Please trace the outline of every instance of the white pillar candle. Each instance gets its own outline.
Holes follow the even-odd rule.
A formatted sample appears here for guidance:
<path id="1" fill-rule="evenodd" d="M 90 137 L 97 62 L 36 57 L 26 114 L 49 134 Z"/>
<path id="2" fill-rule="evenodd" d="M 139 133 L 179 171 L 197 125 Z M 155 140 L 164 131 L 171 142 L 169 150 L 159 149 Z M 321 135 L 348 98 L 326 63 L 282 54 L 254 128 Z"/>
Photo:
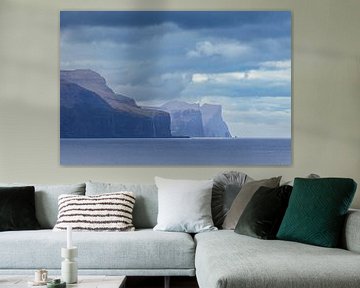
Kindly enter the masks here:
<path id="1" fill-rule="evenodd" d="M 72 248 L 72 226 L 68 225 L 70 226 L 67 226 L 67 247 L 68 249 Z"/>

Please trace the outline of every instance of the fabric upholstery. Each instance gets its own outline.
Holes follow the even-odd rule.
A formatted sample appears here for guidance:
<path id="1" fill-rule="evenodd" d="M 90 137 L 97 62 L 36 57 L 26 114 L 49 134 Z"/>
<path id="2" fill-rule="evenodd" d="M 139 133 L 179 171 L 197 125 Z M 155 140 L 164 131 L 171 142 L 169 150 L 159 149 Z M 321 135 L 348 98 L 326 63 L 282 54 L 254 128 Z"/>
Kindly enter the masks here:
<path id="1" fill-rule="evenodd" d="M 235 229 L 236 233 L 262 239 L 275 239 L 277 233 L 288 205 L 289 198 L 292 190 L 292 186 L 285 185 L 275 188 L 260 187 L 253 196 L 240 217 Z"/>
<path id="2" fill-rule="evenodd" d="M 195 264 L 197 279 L 200 288 L 262 288 L 266 287 L 287 288 L 351 288 L 358 287 L 360 280 L 360 254 L 341 249 L 319 247 L 295 242 L 275 240 L 263 240 L 237 234 L 230 230 L 222 230 L 213 232 L 197 234 L 195 238 L 197 247 L 196 251 Z"/>
<path id="3" fill-rule="evenodd" d="M 342 247 L 347 250 L 355 252 L 360 253 L 360 232 L 359 234 L 360 228 L 360 210 L 349 210 L 346 216 L 346 217 L 342 234 Z"/>
<path id="4" fill-rule="evenodd" d="M 195 276 L 195 268 L 175 269 L 168 268 L 158 269 L 105 269 L 101 268 L 99 269 L 84 269 L 78 270 L 78 275 L 96 275 L 117 276 L 121 275 L 132 276 Z M 10 275 L 33 275 L 34 269 L 30 270 L 18 269 L 0 269 L 0 279 L 2 274 L 7 276 Z M 56 269 L 47 269 L 50 275 L 61 275 L 61 271 L 60 267 Z M 9 287 L 1 287 L 2 288 L 13 288 L 13 286 Z"/>
<path id="5" fill-rule="evenodd" d="M 78 255 L 77 259 L 79 270 L 103 269 L 130 269 L 148 270 L 157 269 L 174 269 L 185 270 L 194 268 L 194 261 L 195 245 L 191 236 L 185 233 L 152 231 L 152 229 L 147 229 L 131 232 L 72 232 L 73 245 L 78 247 Z M 62 259 L 60 253 L 62 247 L 66 247 L 66 231 L 62 232 L 58 232 L 50 230 L 31 231 L 2 232 L 0 239 L 0 269 L 29 269 L 34 270 L 45 267 L 48 269 L 59 269 L 61 264 Z"/>
<path id="6" fill-rule="evenodd" d="M 35 191 L 33 186 L 26 187 L 0 187 L 0 231 L 23 230 L 39 229 L 40 226 L 36 218 L 35 211 L 35 202 L 34 191 Z"/>
<path id="7" fill-rule="evenodd" d="M 225 217 L 223 225 L 223 229 L 230 229 L 234 230 L 239 219 L 245 208 L 256 191 L 262 186 L 272 188 L 278 187 L 281 179 L 281 177 L 273 177 L 273 178 L 254 181 L 249 182 L 243 185 L 241 189 L 236 197 L 233 202 L 230 209 Z"/>
<path id="8" fill-rule="evenodd" d="M 356 184 L 352 179 L 346 178 L 322 178 L 316 179 L 296 178 L 294 182 L 294 187 L 289 201 L 289 205 L 277 235 L 278 239 L 300 242 L 315 245 L 327 247 L 338 247 L 342 229 L 346 214 L 354 196 L 356 188 Z"/>
<path id="9" fill-rule="evenodd" d="M 159 211 L 157 219 L 157 224 L 153 230 L 195 233 L 209 231 L 217 229 L 213 224 L 211 213 L 211 203 L 213 180 L 190 180 L 168 179 L 159 177 L 155 177 L 156 186 L 158 187 L 158 195 Z"/>
<path id="10" fill-rule="evenodd" d="M 0 183 L 0 186 L 8 187 L 13 186 L 35 186 L 35 201 L 36 217 L 42 229 L 46 229 L 53 228 L 56 223 L 58 214 L 58 197 L 62 194 L 85 195 L 85 184 L 74 184 L 52 185 L 25 184 L 15 183 Z"/>
<path id="11" fill-rule="evenodd" d="M 157 221 L 158 207 L 158 194 L 156 185 L 152 184 L 129 184 L 113 183 L 91 182 L 86 182 L 86 195 L 96 195 L 106 193 L 122 191 L 130 191 L 134 193 L 136 200 L 133 212 L 133 223 L 136 229 L 148 228 L 152 228 L 156 225 Z"/>
<path id="12" fill-rule="evenodd" d="M 214 177 L 214 182 L 212 190 L 212 201 L 211 205 L 212 209 L 212 215 L 214 224 L 217 228 L 221 228 L 225 218 L 233 202 L 240 190 L 244 183 L 248 182 L 252 180 L 248 175 L 242 172 L 234 171 L 229 171 L 227 172 L 220 173 Z"/>
<path id="13" fill-rule="evenodd" d="M 91 231 L 95 232 L 102 231 L 133 231 L 134 227 L 132 221 L 132 213 L 135 201 L 135 198 L 132 192 L 121 191 L 121 192 L 108 193 L 99 195 L 87 196 L 70 195 L 64 194 L 59 197 L 59 213 L 57 223 L 53 229 L 56 231 L 66 230 L 69 225 L 71 226 L 74 231 Z"/>

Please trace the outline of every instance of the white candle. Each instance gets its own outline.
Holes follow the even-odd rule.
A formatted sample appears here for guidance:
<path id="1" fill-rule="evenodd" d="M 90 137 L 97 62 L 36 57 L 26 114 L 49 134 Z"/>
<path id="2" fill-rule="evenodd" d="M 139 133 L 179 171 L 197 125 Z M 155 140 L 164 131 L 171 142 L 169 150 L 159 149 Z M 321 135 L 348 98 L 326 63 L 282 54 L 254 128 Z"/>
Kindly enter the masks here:
<path id="1" fill-rule="evenodd" d="M 73 248 L 72 247 L 72 226 L 68 225 L 70 226 L 67 226 L 67 249 Z"/>

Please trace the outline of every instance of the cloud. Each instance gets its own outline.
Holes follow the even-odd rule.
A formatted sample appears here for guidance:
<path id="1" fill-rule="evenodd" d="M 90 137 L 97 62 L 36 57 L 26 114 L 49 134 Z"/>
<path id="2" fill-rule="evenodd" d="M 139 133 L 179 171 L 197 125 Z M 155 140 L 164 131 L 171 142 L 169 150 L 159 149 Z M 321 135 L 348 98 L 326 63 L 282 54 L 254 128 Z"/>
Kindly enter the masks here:
<path id="1" fill-rule="evenodd" d="M 291 67 L 291 61 L 289 60 L 284 60 L 282 61 L 268 61 L 261 63 L 260 64 L 261 67 L 269 68 L 280 69 L 290 69 Z"/>
<path id="2" fill-rule="evenodd" d="M 129 96 L 135 99 L 141 105 L 147 106 L 160 105 L 173 99 L 181 100 L 180 99 L 179 95 L 191 81 L 190 75 L 182 73 L 163 73 L 165 74 L 155 75 L 147 79 L 147 83 L 133 84 L 122 84 L 114 86 L 114 90 L 121 94 Z"/>
<path id="3" fill-rule="evenodd" d="M 238 131 L 236 136 L 244 138 L 291 138 L 291 123 L 289 119 L 289 125 L 284 122 L 281 124 L 274 125 L 266 123 L 248 122 L 241 122 L 231 123 L 232 130 Z M 235 135 L 230 128 L 232 135 Z"/>
<path id="4" fill-rule="evenodd" d="M 192 79 L 193 83 L 200 83 L 213 82 L 223 84 L 227 84 L 227 83 L 239 80 L 247 79 L 248 78 L 247 73 L 241 72 L 228 72 L 224 73 L 218 73 L 214 74 L 208 73 L 209 74 L 203 73 L 197 73 L 193 74 Z"/>
<path id="5" fill-rule="evenodd" d="M 141 27 L 134 26 L 128 27 L 124 26 L 118 27 L 86 26 L 76 26 L 72 28 L 61 31 L 61 39 L 63 42 L 80 43 L 104 44 L 104 43 L 116 45 L 131 45 L 135 43 L 140 43 L 146 41 L 160 39 L 157 37 L 164 37 L 168 34 L 176 33 L 180 31 L 179 27 L 173 23 L 164 23 L 160 24 Z"/>
<path id="6" fill-rule="evenodd" d="M 221 104 L 223 108 L 223 118 L 228 125 L 232 135 L 242 137 L 249 137 L 266 138 L 270 137 L 279 138 L 291 138 L 291 97 L 243 97 L 234 99 L 232 98 L 221 96 L 209 96 L 203 98 L 201 103 Z"/>
<path id="7" fill-rule="evenodd" d="M 210 41 L 204 41 L 196 43 L 195 49 L 188 52 L 187 55 L 189 57 L 199 57 L 220 56 L 232 58 L 238 57 L 244 54 L 249 51 L 249 47 L 236 41 L 220 42 L 222 41 L 218 39 L 216 44 Z"/>
<path id="8" fill-rule="evenodd" d="M 252 80 L 262 80 L 270 82 L 271 81 L 283 81 L 290 82 L 291 78 L 291 72 L 290 68 L 286 68 L 288 69 L 269 70 L 263 69 L 254 70 L 250 70 L 244 74 L 246 74 L 246 75 L 245 79 Z"/>
<path id="9" fill-rule="evenodd" d="M 234 20 L 233 25 L 205 26 L 209 18 L 216 17 L 217 13 L 198 13 L 203 24 L 190 28 L 181 24 L 188 13 L 172 14 L 163 17 L 159 14 L 153 14 L 140 26 L 131 20 L 136 14 L 123 12 L 119 13 L 100 13 L 78 14 L 74 12 L 72 20 L 61 31 L 61 69 L 71 69 L 86 68 L 95 70 L 106 77 L 110 86 L 119 93 L 125 93 L 121 89 L 125 87 L 133 92 L 138 91 L 151 91 L 152 97 L 163 98 L 169 88 L 171 92 L 166 94 L 171 99 L 185 96 L 200 97 L 211 91 L 215 94 L 225 94 L 229 96 L 254 95 L 289 95 L 289 81 L 279 81 L 283 76 L 280 71 L 266 72 L 273 69 L 271 62 L 288 58 L 288 42 L 278 37 L 281 33 L 275 29 L 266 30 L 270 39 L 262 37 L 264 28 L 276 26 L 275 14 L 266 21 L 254 20 L 261 14 L 251 13 L 246 17 L 241 13 L 224 14 L 238 19 L 236 15 L 243 20 L 239 22 Z M 164 78 L 173 73 L 179 75 L 186 75 L 188 81 L 184 82 L 180 77 Z M 128 96 L 141 99 L 145 97 L 139 93 Z M 271 83 L 264 78 L 278 79 Z M 164 92 L 159 89 L 162 84 Z M 108 14 L 109 21 L 105 19 Z M 160 17 L 158 22 L 155 17 Z M 251 38 L 243 36 L 251 35 Z M 261 67 L 259 63 L 265 63 Z M 75 15 L 79 16 L 77 21 Z"/>
<path id="10" fill-rule="evenodd" d="M 121 27 L 141 27 L 160 24 L 170 22 L 186 29 L 197 29 L 213 27 L 228 27 L 264 24 L 264 26 L 275 25 L 280 26 L 284 23 L 288 22 L 291 17 L 291 11 L 200 11 L 113 11 L 60 11 L 60 18 L 61 28 L 65 29 L 77 26 Z"/>
<path id="11" fill-rule="evenodd" d="M 287 66 L 289 61 L 280 61 L 277 63 L 271 63 L 267 62 L 263 64 L 261 68 L 257 69 L 253 69 L 245 71 L 241 71 L 220 73 L 194 73 L 192 76 L 192 82 L 199 84 L 206 84 L 210 82 L 214 83 L 223 84 L 228 84 L 239 81 L 245 81 L 250 82 L 254 80 L 259 80 L 268 82 L 272 82 L 272 85 L 276 84 L 274 82 L 291 82 L 291 65 Z M 280 69 L 268 69 L 262 67 L 274 67 Z"/>

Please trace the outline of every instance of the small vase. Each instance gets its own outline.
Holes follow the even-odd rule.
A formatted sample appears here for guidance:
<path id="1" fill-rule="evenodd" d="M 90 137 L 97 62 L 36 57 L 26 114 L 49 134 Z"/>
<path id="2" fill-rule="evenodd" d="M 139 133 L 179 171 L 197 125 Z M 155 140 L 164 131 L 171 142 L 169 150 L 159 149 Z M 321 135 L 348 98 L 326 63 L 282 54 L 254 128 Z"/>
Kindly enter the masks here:
<path id="1" fill-rule="evenodd" d="M 70 284 L 77 283 L 78 279 L 78 274 L 77 263 L 75 260 L 75 256 L 76 258 L 78 254 L 78 250 L 76 246 L 71 248 L 61 248 L 61 255 L 64 259 L 61 264 L 61 279 L 68 284 Z"/>

